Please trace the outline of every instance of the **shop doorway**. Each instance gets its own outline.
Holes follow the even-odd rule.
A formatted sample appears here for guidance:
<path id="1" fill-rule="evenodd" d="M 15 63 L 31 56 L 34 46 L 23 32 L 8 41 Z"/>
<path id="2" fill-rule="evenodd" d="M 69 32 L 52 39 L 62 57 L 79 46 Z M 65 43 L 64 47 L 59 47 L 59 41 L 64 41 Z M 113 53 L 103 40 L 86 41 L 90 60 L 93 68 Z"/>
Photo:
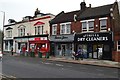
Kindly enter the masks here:
<path id="1" fill-rule="evenodd" d="M 101 44 L 97 45 L 99 44 L 95 45 L 97 44 L 93 45 L 93 58 L 96 59 L 102 59 L 103 53 L 103 45 Z"/>
<path id="2" fill-rule="evenodd" d="M 65 56 L 66 49 L 66 45 L 64 44 L 62 44 L 61 47 L 62 56 Z"/>
<path id="3" fill-rule="evenodd" d="M 103 51 L 104 49 L 103 58 L 103 59 L 110 60 L 112 59 L 112 55 L 111 51 L 112 53 L 111 49 L 112 50 L 110 46 L 111 45 L 104 45 Z"/>

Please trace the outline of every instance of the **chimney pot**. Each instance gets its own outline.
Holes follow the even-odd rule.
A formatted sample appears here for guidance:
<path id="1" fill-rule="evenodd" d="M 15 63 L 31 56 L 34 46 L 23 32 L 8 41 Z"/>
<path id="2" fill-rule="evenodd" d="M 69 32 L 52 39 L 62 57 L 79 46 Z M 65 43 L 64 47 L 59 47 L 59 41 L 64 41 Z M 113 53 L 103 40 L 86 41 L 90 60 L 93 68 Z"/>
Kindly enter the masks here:
<path id="1" fill-rule="evenodd" d="M 89 8 L 91 8 L 91 4 L 89 4 Z"/>

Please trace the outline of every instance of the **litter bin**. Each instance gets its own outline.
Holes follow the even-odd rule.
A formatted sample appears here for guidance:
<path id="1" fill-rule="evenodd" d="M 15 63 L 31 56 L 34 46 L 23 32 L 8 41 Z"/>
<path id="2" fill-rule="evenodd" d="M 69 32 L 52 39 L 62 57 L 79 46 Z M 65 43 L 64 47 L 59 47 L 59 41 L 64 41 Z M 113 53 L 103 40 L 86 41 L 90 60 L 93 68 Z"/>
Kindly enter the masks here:
<path id="1" fill-rule="evenodd" d="M 38 52 L 38 57 L 41 58 L 42 58 L 42 52 Z"/>
<path id="2" fill-rule="evenodd" d="M 46 52 L 45 58 L 49 58 L 49 52 Z"/>

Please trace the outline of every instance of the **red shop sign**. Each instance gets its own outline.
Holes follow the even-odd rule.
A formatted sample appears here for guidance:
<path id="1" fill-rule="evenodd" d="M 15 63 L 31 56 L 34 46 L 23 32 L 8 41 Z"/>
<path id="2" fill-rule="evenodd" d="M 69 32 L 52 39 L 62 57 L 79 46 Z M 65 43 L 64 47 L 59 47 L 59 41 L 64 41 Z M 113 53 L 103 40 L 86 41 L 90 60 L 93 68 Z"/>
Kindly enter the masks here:
<path id="1" fill-rule="evenodd" d="M 35 41 L 39 41 L 41 39 L 39 38 L 34 38 Z"/>

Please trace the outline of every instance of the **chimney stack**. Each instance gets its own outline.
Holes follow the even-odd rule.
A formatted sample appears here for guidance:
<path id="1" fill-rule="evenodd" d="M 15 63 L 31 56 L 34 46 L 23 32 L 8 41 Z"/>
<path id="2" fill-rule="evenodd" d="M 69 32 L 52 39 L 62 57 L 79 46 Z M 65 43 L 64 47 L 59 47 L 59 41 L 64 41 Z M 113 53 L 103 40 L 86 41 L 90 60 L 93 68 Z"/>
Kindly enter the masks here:
<path id="1" fill-rule="evenodd" d="M 81 10 L 84 10 L 86 8 L 86 4 L 83 0 L 83 2 L 81 2 L 80 7 Z"/>
<path id="2" fill-rule="evenodd" d="M 91 8 L 91 4 L 89 4 L 89 8 Z"/>

